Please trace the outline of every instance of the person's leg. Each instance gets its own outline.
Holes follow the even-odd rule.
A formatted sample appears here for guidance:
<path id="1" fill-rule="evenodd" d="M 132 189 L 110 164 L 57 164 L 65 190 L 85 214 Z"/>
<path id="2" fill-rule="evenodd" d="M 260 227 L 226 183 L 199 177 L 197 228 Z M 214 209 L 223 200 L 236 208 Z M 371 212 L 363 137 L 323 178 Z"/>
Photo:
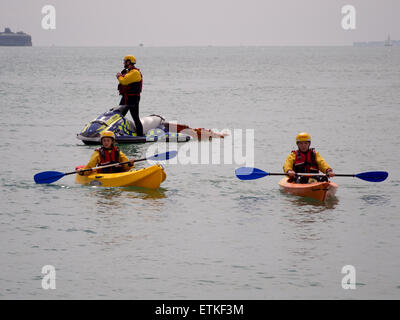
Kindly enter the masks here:
<path id="1" fill-rule="evenodd" d="M 301 176 L 297 176 L 296 183 L 303 184 L 307 184 L 309 180 L 309 177 Z"/>
<path id="2" fill-rule="evenodd" d="M 121 113 L 122 117 L 125 117 L 128 112 L 130 108 L 130 106 L 122 104 L 120 104 L 120 109 L 119 109 Z"/>
<path id="3" fill-rule="evenodd" d="M 325 176 L 317 176 L 313 178 L 318 182 L 327 182 L 329 181 L 327 176 L 323 175 Z"/>
<path id="4" fill-rule="evenodd" d="M 121 99 L 119 105 L 127 105 L 129 104 L 128 97 L 126 94 L 122 94 Z"/>
<path id="5" fill-rule="evenodd" d="M 139 106 L 140 96 L 136 96 L 133 102 L 135 104 L 130 105 L 130 112 L 135 124 L 137 136 L 143 136 L 143 127 L 139 117 Z"/>

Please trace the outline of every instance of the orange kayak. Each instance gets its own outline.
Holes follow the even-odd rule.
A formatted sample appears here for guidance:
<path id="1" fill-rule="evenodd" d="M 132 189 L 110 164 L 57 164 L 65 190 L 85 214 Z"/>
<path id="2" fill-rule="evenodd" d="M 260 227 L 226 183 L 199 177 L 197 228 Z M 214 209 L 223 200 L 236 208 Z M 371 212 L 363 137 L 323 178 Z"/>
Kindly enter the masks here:
<path id="1" fill-rule="evenodd" d="M 334 196 L 337 190 L 338 186 L 336 183 L 330 181 L 328 182 L 316 182 L 305 184 L 299 184 L 288 182 L 288 177 L 284 177 L 278 184 L 283 190 L 283 191 L 294 195 L 311 198 L 321 201 L 324 201 L 329 198 Z"/>

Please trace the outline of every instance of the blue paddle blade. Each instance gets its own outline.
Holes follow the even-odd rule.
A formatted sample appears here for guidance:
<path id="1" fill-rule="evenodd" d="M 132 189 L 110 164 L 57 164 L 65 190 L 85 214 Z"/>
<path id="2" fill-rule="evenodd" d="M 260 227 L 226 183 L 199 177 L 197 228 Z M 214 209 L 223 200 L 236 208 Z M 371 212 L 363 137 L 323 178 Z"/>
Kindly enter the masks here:
<path id="1" fill-rule="evenodd" d="M 157 161 L 168 160 L 175 157 L 177 155 L 177 151 L 168 151 L 170 152 L 160 153 L 162 154 L 157 154 L 147 158 L 147 160 L 155 160 Z"/>
<path id="2" fill-rule="evenodd" d="M 385 180 L 388 176 L 388 172 L 384 171 L 374 171 L 370 172 L 367 172 L 356 174 L 355 177 L 359 178 L 366 181 L 373 182 L 381 182 Z"/>
<path id="3" fill-rule="evenodd" d="M 235 170 L 235 172 L 236 176 L 241 180 L 252 180 L 261 178 L 265 176 L 269 175 L 269 173 L 259 169 L 250 167 L 241 167 Z"/>
<path id="4" fill-rule="evenodd" d="M 54 171 L 47 171 L 36 174 L 34 177 L 34 181 L 38 184 L 48 184 L 56 181 L 63 177 L 65 174 L 65 173 Z"/>

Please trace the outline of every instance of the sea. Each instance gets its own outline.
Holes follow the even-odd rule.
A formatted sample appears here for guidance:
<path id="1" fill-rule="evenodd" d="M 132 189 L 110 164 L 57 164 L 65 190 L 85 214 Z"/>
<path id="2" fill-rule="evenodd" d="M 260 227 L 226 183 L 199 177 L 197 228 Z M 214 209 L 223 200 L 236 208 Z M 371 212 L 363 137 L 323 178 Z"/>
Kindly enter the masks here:
<path id="1" fill-rule="evenodd" d="M 0 47 L 0 130 L 2 167 L 0 171 L 0 299 L 255 299 L 400 299 L 400 47 L 139 47 Z M 43 171 L 73 172 L 75 166 L 87 163 L 95 147 L 84 145 L 76 136 L 88 122 L 119 103 L 115 73 L 122 71 L 122 58 L 130 53 L 135 56 L 144 80 L 140 109 L 141 117 L 154 114 L 188 125 L 240 134 L 242 143 L 231 148 L 220 139 L 173 144 L 163 142 L 118 145 L 128 157 L 139 158 L 161 150 L 175 150 L 188 156 L 162 162 L 168 176 L 159 189 L 94 187 L 75 184 L 75 175 L 69 175 L 49 185 L 36 185 L 32 176 Z M 323 203 L 286 194 L 278 188 L 279 176 L 268 176 L 256 180 L 242 181 L 236 178 L 235 169 L 242 166 L 252 166 L 268 172 L 282 172 L 283 161 L 296 146 L 294 137 L 301 131 L 310 132 L 313 146 L 337 173 L 352 174 L 377 170 L 387 171 L 390 175 L 385 182 L 374 183 L 351 177 L 336 177 L 332 179 L 339 187 L 335 197 Z M 250 158 L 246 160 L 221 156 L 231 152 L 241 152 Z M 196 161 L 206 149 L 213 150 L 207 161 Z M 136 163 L 137 168 L 148 167 L 151 163 Z M 193 150 L 201 151 L 186 161 Z"/>

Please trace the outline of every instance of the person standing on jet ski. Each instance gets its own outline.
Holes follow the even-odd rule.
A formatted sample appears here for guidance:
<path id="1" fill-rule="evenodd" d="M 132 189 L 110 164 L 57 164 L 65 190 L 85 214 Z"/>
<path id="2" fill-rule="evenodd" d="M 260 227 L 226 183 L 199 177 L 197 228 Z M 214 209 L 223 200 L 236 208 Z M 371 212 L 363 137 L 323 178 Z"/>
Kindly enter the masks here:
<path id="1" fill-rule="evenodd" d="M 134 121 L 136 129 L 137 136 L 143 136 L 143 127 L 139 117 L 139 106 L 140 96 L 142 89 L 143 78 L 141 73 L 139 69 L 135 67 L 136 61 L 135 56 L 124 56 L 124 69 L 121 73 L 117 73 L 116 76 L 119 82 L 118 88 L 119 92 L 122 97 L 119 105 L 127 105 L 128 107 L 126 112 L 129 110 Z"/>

